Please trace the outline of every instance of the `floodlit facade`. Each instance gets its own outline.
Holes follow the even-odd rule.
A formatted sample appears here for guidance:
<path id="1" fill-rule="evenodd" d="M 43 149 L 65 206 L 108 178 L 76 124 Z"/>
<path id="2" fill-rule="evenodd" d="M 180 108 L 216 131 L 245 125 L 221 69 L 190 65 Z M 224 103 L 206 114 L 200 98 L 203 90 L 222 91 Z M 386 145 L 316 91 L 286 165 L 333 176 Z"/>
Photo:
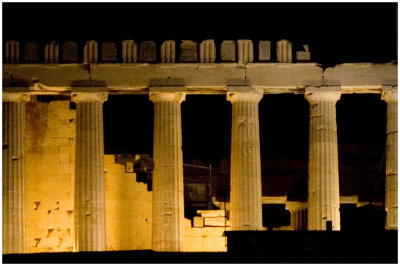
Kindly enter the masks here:
<path id="1" fill-rule="evenodd" d="M 98 43 L 91 39 L 82 47 L 71 41 L 60 44 L 52 42 L 40 47 L 36 42 L 25 43 L 23 48 L 18 41 L 6 41 L 3 69 L 3 254 L 14 253 L 61 252 L 152 249 L 156 251 L 226 251 L 225 230 L 266 230 L 262 223 L 262 204 L 282 202 L 290 212 L 292 222 L 284 230 L 341 230 L 339 204 L 346 199 L 340 197 L 336 105 L 343 94 L 379 94 L 387 104 L 386 177 L 385 199 L 386 229 L 397 229 L 397 64 L 347 63 L 324 69 L 310 60 L 310 50 L 306 44 L 303 51 L 292 51 L 292 43 L 287 40 L 277 41 L 275 53 L 271 53 L 271 42 L 264 40 L 256 44 L 249 40 L 227 40 L 218 45 L 211 39 L 199 43 L 186 39 L 178 45 L 172 39 L 159 44 L 152 41 L 137 42 L 126 39 L 119 44 L 111 42 Z M 200 211 L 191 220 L 184 217 L 184 197 L 181 106 L 187 95 L 225 95 L 232 107 L 229 220 L 225 209 Z M 281 94 L 285 93 L 302 94 L 310 105 L 309 130 L 308 202 L 289 201 L 285 198 L 262 195 L 260 148 L 259 102 L 265 94 Z M 135 160 L 104 154 L 103 103 L 107 101 L 109 95 L 136 95 L 148 95 L 154 106 L 154 138 L 153 153 L 154 167 L 151 190 L 145 183 L 137 182 L 133 164 Z"/>

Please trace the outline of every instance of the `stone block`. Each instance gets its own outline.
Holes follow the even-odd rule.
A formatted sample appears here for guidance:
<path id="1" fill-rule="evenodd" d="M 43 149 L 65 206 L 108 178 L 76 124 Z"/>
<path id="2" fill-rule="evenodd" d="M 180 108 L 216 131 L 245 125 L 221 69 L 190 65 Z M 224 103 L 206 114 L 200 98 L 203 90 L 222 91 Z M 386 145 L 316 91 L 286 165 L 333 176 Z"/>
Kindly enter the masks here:
<path id="1" fill-rule="evenodd" d="M 281 63 L 291 63 L 292 61 L 292 44 L 290 41 L 284 40 L 279 40 L 281 41 L 277 41 L 276 46 L 277 61 Z"/>
<path id="2" fill-rule="evenodd" d="M 44 55 L 45 63 L 58 63 L 59 61 L 59 46 L 57 42 L 53 41 L 51 42 L 46 44 L 45 47 Z"/>
<path id="3" fill-rule="evenodd" d="M 259 44 L 259 61 L 270 61 L 271 59 L 271 42 L 269 41 L 260 41 Z"/>
<path id="4" fill-rule="evenodd" d="M 29 42 L 25 44 L 24 51 L 24 62 L 30 63 L 39 61 L 38 60 L 38 44 L 34 42 Z"/>
<path id="5" fill-rule="evenodd" d="M 216 47 L 214 41 L 215 40 L 204 40 L 204 41 L 200 43 L 199 52 L 199 58 L 201 63 L 214 63 L 216 56 Z"/>
<path id="6" fill-rule="evenodd" d="M 226 238 L 224 237 L 205 237 L 204 236 L 203 241 L 202 251 L 226 251 Z"/>
<path id="7" fill-rule="evenodd" d="M 194 237 L 201 237 L 205 236 L 205 232 L 202 230 L 205 228 L 200 227 L 198 228 L 184 228 L 184 235 L 185 237 L 189 236 Z"/>
<path id="8" fill-rule="evenodd" d="M 102 62 L 116 62 L 117 60 L 117 44 L 113 42 L 103 42 L 101 48 L 101 58 Z"/>
<path id="9" fill-rule="evenodd" d="M 202 249 L 203 237 L 184 237 L 184 252 L 198 252 L 202 251 Z"/>
<path id="10" fill-rule="evenodd" d="M 200 217 L 196 216 L 194 217 L 193 218 L 193 227 L 203 227 L 204 225 L 203 217 Z"/>
<path id="11" fill-rule="evenodd" d="M 65 63 L 76 63 L 78 60 L 78 46 L 76 42 L 70 41 L 66 41 L 62 46 L 62 61 Z"/>
<path id="12" fill-rule="evenodd" d="M 6 45 L 5 50 L 6 50 L 5 57 L 5 62 L 8 63 L 18 63 L 19 61 L 19 42 L 12 40 L 8 41 L 7 41 L 5 45 Z"/>
<path id="13" fill-rule="evenodd" d="M 192 221 L 189 219 L 184 218 L 184 228 L 191 228 L 192 226 Z"/>
<path id="14" fill-rule="evenodd" d="M 222 237 L 224 236 L 225 228 L 223 227 L 204 227 L 203 230 L 205 237 Z"/>
<path id="15" fill-rule="evenodd" d="M 225 217 L 225 211 L 223 210 L 199 210 L 198 209 L 197 214 L 199 214 L 203 217 Z"/>
<path id="16" fill-rule="evenodd" d="M 251 40 L 237 40 L 238 59 L 238 63 L 243 64 L 249 63 L 253 62 L 254 57 L 253 48 L 253 44 Z"/>
<path id="17" fill-rule="evenodd" d="M 160 51 L 161 62 L 164 63 L 174 63 L 175 61 L 176 56 L 175 51 L 175 41 L 171 40 L 167 40 L 162 43 Z"/>
<path id="18" fill-rule="evenodd" d="M 304 51 L 296 51 L 296 60 L 299 61 L 310 61 L 310 57 L 309 46 L 306 44 L 307 45 L 303 45 Z"/>
<path id="19" fill-rule="evenodd" d="M 138 54 L 137 51 L 137 44 L 132 40 L 123 40 L 122 43 L 122 59 L 123 63 L 136 63 L 137 61 Z"/>
<path id="20" fill-rule="evenodd" d="M 86 42 L 86 43 L 83 50 L 83 62 L 84 64 L 97 63 L 98 59 L 98 47 L 97 42 L 93 40 L 90 40 Z"/>
<path id="21" fill-rule="evenodd" d="M 141 62 L 156 62 L 156 42 L 152 41 L 144 41 L 140 43 L 140 56 L 139 58 Z"/>
<path id="22" fill-rule="evenodd" d="M 226 62 L 235 62 L 236 58 L 236 51 L 235 42 L 230 40 L 225 40 L 221 43 L 220 47 L 221 61 Z"/>
<path id="23" fill-rule="evenodd" d="M 222 226 L 223 228 L 226 224 L 226 218 L 224 217 L 208 217 L 204 218 L 204 226 L 207 227 L 207 226 L 212 227 L 217 227 Z"/>
<path id="24" fill-rule="evenodd" d="M 181 44 L 180 45 L 180 62 L 197 62 L 197 43 L 191 40 L 182 40 Z"/>

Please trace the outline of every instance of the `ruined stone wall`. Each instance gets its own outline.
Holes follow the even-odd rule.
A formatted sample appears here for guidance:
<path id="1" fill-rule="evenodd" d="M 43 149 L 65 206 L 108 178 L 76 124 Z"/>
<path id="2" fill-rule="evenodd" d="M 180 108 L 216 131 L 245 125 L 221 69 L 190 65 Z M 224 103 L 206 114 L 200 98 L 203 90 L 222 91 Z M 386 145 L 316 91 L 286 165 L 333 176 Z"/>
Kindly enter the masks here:
<path id="1" fill-rule="evenodd" d="M 70 99 L 59 99 L 48 102 L 44 101 L 37 101 L 36 97 L 31 97 L 31 101 L 27 103 L 26 115 L 26 200 L 27 252 L 50 252 L 73 251 L 74 247 L 74 171 L 75 149 L 75 110 L 70 110 Z"/>
<path id="2" fill-rule="evenodd" d="M 115 155 L 105 155 L 105 161 L 106 209 L 106 226 L 107 250 L 130 250 L 151 249 L 152 215 L 152 193 L 147 190 L 147 184 L 136 181 L 136 173 L 125 173 L 125 166 L 121 164 L 115 164 Z"/>
<path id="3" fill-rule="evenodd" d="M 32 97 L 26 108 L 26 172 L 27 240 L 27 253 L 46 252 L 57 252 L 74 251 L 74 187 L 75 141 L 76 111 L 70 108 L 70 99 L 57 97 L 57 99 L 46 97 L 39 99 Z M 107 250 L 126 250 L 151 249 L 151 217 L 152 195 L 147 189 L 147 185 L 136 181 L 136 173 L 125 173 L 125 166 L 115 163 L 114 155 L 105 155 L 106 213 L 106 220 Z"/>

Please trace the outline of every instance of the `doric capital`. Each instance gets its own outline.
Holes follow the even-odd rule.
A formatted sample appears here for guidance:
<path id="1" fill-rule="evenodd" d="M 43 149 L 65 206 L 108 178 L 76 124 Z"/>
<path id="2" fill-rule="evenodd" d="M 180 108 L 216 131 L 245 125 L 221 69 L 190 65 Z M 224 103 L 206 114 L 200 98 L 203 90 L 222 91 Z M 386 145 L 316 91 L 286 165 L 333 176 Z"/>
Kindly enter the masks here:
<path id="1" fill-rule="evenodd" d="M 382 95 L 381 94 L 381 99 L 387 102 L 392 102 L 397 101 L 398 97 L 397 88 L 397 86 L 383 86 Z"/>
<path id="2" fill-rule="evenodd" d="M 227 97 L 227 101 L 229 101 L 233 103 L 237 101 L 253 101 L 258 103 L 262 98 L 264 93 L 262 89 L 255 88 L 251 86 L 230 86 L 229 88 L 228 86 Z"/>
<path id="3" fill-rule="evenodd" d="M 184 92 L 150 92 L 149 97 L 151 101 L 155 103 L 159 102 L 168 101 L 172 101 L 180 103 L 185 100 L 186 96 L 186 93 Z"/>
<path id="4" fill-rule="evenodd" d="M 186 99 L 186 95 L 185 88 L 182 86 L 152 86 L 154 87 L 150 87 L 150 91 L 149 96 L 150 100 L 155 103 L 157 102 L 168 101 L 172 101 L 180 103 Z"/>
<path id="5" fill-rule="evenodd" d="M 336 103 L 340 98 L 341 96 L 340 86 L 323 86 L 319 87 L 307 87 L 305 90 L 304 98 L 310 103 L 319 102 L 323 101 L 327 102 L 327 101 Z"/>
<path id="6" fill-rule="evenodd" d="M 19 93 L 7 92 L 3 92 L 3 102 L 26 102 L 30 100 L 30 94 L 28 93 Z"/>
<path id="7" fill-rule="evenodd" d="M 100 102 L 102 103 L 108 100 L 108 94 L 106 93 L 87 93 L 83 92 L 81 93 L 72 93 L 71 96 L 71 101 L 76 102 L 74 103 L 87 102 Z"/>

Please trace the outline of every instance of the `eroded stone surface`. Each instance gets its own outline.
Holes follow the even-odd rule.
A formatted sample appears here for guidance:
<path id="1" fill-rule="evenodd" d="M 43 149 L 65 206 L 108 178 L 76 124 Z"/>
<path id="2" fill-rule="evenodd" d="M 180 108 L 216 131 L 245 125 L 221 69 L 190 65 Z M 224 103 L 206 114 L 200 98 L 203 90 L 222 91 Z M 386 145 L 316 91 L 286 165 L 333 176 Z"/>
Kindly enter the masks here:
<path id="1" fill-rule="evenodd" d="M 78 60 L 78 55 L 77 57 L 78 51 L 78 46 L 76 42 L 72 41 L 66 41 L 62 46 L 62 58 L 63 62 L 68 63 L 76 63 Z"/>
<path id="2" fill-rule="evenodd" d="M 225 40 L 221 43 L 220 47 L 220 51 L 221 61 L 226 62 L 234 62 L 236 59 L 236 53 L 235 42 L 230 40 Z"/>
<path id="3" fill-rule="evenodd" d="M 181 44 L 180 45 L 180 62 L 197 62 L 197 43 L 191 40 L 182 40 Z"/>
<path id="4" fill-rule="evenodd" d="M 140 43 L 140 58 L 139 56 L 140 62 L 155 62 L 156 60 L 156 43 L 153 41 L 144 41 Z"/>
<path id="5" fill-rule="evenodd" d="M 271 42 L 269 41 L 260 41 L 259 44 L 259 61 L 267 61 L 271 60 Z"/>
<path id="6" fill-rule="evenodd" d="M 27 62 L 31 63 L 39 61 L 38 60 L 38 44 L 34 42 L 29 42 L 25 44 L 24 51 L 24 61 Z"/>
<path id="7" fill-rule="evenodd" d="M 304 51 L 296 51 L 296 60 L 299 61 L 310 61 L 310 54 L 309 47 L 306 43 L 306 45 L 303 45 Z"/>
<path id="8" fill-rule="evenodd" d="M 102 62 L 117 62 L 117 44 L 112 42 L 103 42 L 101 48 L 101 58 Z"/>

